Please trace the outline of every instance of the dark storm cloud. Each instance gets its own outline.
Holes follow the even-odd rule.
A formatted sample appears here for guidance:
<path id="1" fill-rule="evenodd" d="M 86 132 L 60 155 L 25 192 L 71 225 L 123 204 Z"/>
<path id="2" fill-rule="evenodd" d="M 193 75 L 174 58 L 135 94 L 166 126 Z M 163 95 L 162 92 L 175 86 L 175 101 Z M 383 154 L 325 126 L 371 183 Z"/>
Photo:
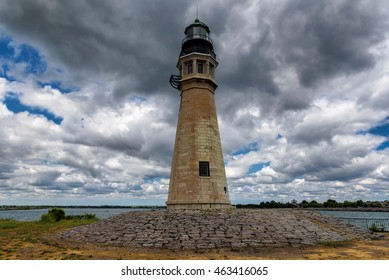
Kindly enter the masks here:
<path id="1" fill-rule="evenodd" d="M 297 70 L 301 84 L 305 86 L 312 86 L 321 81 L 340 75 L 345 75 L 363 71 L 375 65 L 376 59 L 369 49 L 377 43 L 385 39 L 388 26 L 383 1 L 357 1 L 353 0 L 343 1 L 318 1 L 300 0 L 298 1 L 289 1 L 278 17 L 275 31 L 280 41 L 279 47 L 286 62 L 292 64 Z"/>
<path id="2" fill-rule="evenodd" d="M 61 1 L 23 1 L 5 0 L 0 5 L 0 22 L 7 31 L 18 34 L 43 50 L 45 55 L 61 64 L 81 80 L 90 75 L 98 81 L 107 78 L 122 79 L 122 83 L 115 85 L 114 92 L 117 96 L 127 95 L 130 90 L 135 90 L 147 93 L 169 86 L 167 82 L 169 76 L 165 69 L 174 70 L 174 62 L 177 58 L 180 40 L 183 36 L 184 12 L 188 5 L 187 1 L 118 1 L 66 1 L 66 5 Z"/>
<path id="3" fill-rule="evenodd" d="M 7 162 L 3 161 L 5 162 L 0 162 L 0 180 L 3 180 L 12 178 L 14 175 L 14 169 L 16 168 L 14 164 L 12 163 Z M 1 153 L 0 156 L 2 157 Z M 0 184 L 1 186 L 1 182 Z"/>
<path id="4" fill-rule="evenodd" d="M 341 181 L 345 182 L 350 180 L 354 180 L 364 178 L 372 171 L 377 167 L 375 166 L 370 166 L 366 165 L 360 166 L 348 165 L 350 166 L 342 166 L 338 168 L 333 169 L 331 168 L 323 169 L 319 172 L 315 173 L 312 173 L 307 176 L 307 180 L 312 181 Z"/>
<path id="5" fill-rule="evenodd" d="M 258 10 L 248 16 L 246 12 L 251 1 L 227 1 L 207 2 L 210 8 L 200 13 L 211 29 L 216 53 L 220 62 L 217 73 L 217 79 L 220 85 L 218 92 L 219 113 L 222 118 L 231 121 L 237 117 L 236 113 L 243 107 L 259 107 L 263 117 L 281 115 L 286 111 L 294 110 L 298 111 L 308 108 L 317 93 L 314 87 L 322 82 L 331 81 L 331 79 L 361 72 L 370 69 L 375 65 L 377 59 L 369 50 L 385 39 L 387 20 L 384 16 L 385 6 L 383 2 L 342 1 L 338 3 L 323 1 L 261 1 Z M 298 84 L 292 86 L 290 81 L 283 81 L 286 86 L 282 86 L 284 69 L 292 69 L 297 74 Z M 244 126 L 255 128 L 255 123 L 239 124 L 239 130 Z"/>
<path id="6" fill-rule="evenodd" d="M 276 58 L 272 50 L 273 46 L 274 48 L 271 27 L 268 23 L 265 13 L 262 9 L 255 15 L 255 18 L 247 18 L 247 14 L 238 12 L 248 8 L 249 1 L 223 1 L 213 5 L 207 12 L 207 23 L 211 28 L 211 33 L 215 38 L 215 49 L 221 60 L 221 64 L 218 72 L 218 76 L 224 86 L 238 90 L 244 90 L 248 88 L 254 88 L 259 89 L 263 94 L 278 95 L 279 89 L 274 80 L 272 71 L 277 68 Z M 256 25 L 249 30 L 246 25 L 251 21 L 256 21 Z M 254 35 L 259 38 L 252 39 Z"/>
<path id="7" fill-rule="evenodd" d="M 298 145 L 293 145 L 293 150 L 290 150 L 290 153 L 297 153 L 292 157 L 286 156 L 284 159 L 274 163 L 273 167 L 276 171 L 286 175 L 287 180 L 292 180 L 296 178 L 303 177 L 308 181 L 347 181 L 365 178 L 379 166 L 380 162 L 371 159 L 370 151 L 368 148 L 371 144 L 361 141 L 353 144 L 349 143 L 343 146 L 333 141 L 329 143 L 323 141 L 319 144 L 314 146 Z"/>
<path id="8" fill-rule="evenodd" d="M 271 106 L 278 110 L 302 109 L 308 105 L 310 96 L 302 96 L 298 91 L 288 90 L 280 97 L 281 89 L 275 79 L 284 65 L 291 65 L 297 72 L 302 85 L 309 86 L 332 77 L 359 72 L 375 65 L 375 58 L 369 51 L 370 47 L 384 39 L 386 24 L 380 1 L 314 1 L 301 0 L 286 2 L 279 12 L 274 12 L 274 6 L 265 1 L 260 2 L 259 10 L 249 19 L 243 11 L 250 10 L 249 1 L 224 1 L 200 3 L 200 14 L 211 28 L 211 32 L 214 37 L 216 52 L 222 60 L 218 73 L 218 80 L 224 87 L 244 92 L 253 87 L 262 96 L 259 101 L 265 109 Z M 106 83 L 111 79 L 115 79 L 113 91 L 115 99 L 119 100 L 131 91 L 146 93 L 171 90 L 167 82 L 169 75 L 177 72 L 175 66 L 185 25 L 189 23 L 186 17 L 194 7 L 190 1 L 128 1 L 66 1 L 66 6 L 60 1 L 24 1 L 4 0 L 0 6 L 0 22 L 5 29 L 25 38 L 42 49 L 49 58 L 54 59 L 81 80 L 93 78 Z M 253 21 L 257 23 L 247 31 L 247 25 Z M 252 34 L 258 34 L 257 38 L 250 39 Z M 248 34 L 241 36 L 245 29 Z M 235 65 L 229 69 L 226 65 Z M 202 10 L 202 6 L 209 7 Z"/>
<path id="9" fill-rule="evenodd" d="M 259 45 L 257 46 L 252 46 L 259 51 L 256 53 L 251 53 L 242 55 L 237 63 L 236 67 L 233 72 L 229 72 L 222 68 L 220 74 L 220 79 L 222 79 L 224 86 L 232 88 L 236 90 L 244 90 L 251 87 L 270 97 L 274 97 L 279 94 L 280 90 L 277 84 L 275 83 L 272 71 L 276 69 L 276 64 L 272 61 L 273 59 L 268 57 L 268 54 L 263 51 L 263 47 Z"/>
<path id="10" fill-rule="evenodd" d="M 75 138 L 74 135 L 69 135 L 69 138 L 65 139 L 67 143 L 84 145 L 94 147 L 105 147 L 110 150 L 121 151 L 126 153 L 130 155 L 139 156 L 139 151 L 142 147 L 145 141 L 142 135 L 116 135 L 108 136 L 88 131 L 88 132 L 83 135 L 78 135 Z"/>
<path id="11" fill-rule="evenodd" d="M 301 110 L 307 108 L 315 94 L 315 86 L 332 79 L 362 72 L 373 68 L 379 58 L 375 56 L 371 49 L 387 38 L 388 23 L 387 16 L 388 12 L 384 1 L 319 1 L 300 0 L 296 1 L 271 1 L 272 5 L 267 1 L 262 1 L 259 9 L 254 18 L 245 21 L 246 13 L 240 15 L 225 11 L 225 15 L 217 17 L 224 24 L 224 28 L 215 28 L 216 44 L 216 51 L 221 59 L 218 76 L 222 89 L 231 90 L 231 98 L 225 102 L 230 104 L 223 104 L 223 115 L 227 110 L 230 114 L 244 104 L 247 100 L 261 108 L 264 114 L 279 114 L 289 110 Z M 286 69 L 292 69 L 297 74 L 299 85 L 291 87 L 291 82 L 287 81 L 288 86 L 282 88 L 282 71 Z M 232 4 L 236 10 L 243 10 L 247 1 Z M 248 27 L 253 20 L 257 22 L 256 26 Z M 251 33 L 258 36 L 254 39 L 250 38 Z M 241 52 L 245 46 L 247 51 Z M 233 32 L 232 36 L 225 35 Z M 230 41 L 223 41 L 226 37 Z M 245 31 L 247 35 L 242 36 Z M 234 44 L 238 39 L 239 43 Z M 226 29 L 229 22 L 230 26 Z"/>

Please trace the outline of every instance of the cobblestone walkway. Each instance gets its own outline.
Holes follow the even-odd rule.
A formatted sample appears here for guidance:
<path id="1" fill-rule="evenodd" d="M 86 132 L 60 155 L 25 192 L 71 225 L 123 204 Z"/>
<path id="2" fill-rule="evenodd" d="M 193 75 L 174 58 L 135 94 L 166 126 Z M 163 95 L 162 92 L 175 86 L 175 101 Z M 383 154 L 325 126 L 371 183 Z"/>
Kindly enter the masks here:
<path id="1" fill-rule="evenodd" d="M 89 225 L 72 229 L 60 235 L 60 239 L 68 239 L 86 243 L 97 243 L 109 245 L 163 248 L 174 250 L 197 249 L 230 248 L 273 246 L 289 246 L 298 247 L 304 245 L 311 245 L 327 241 L 331 242 L 355 239 L 370 239 L 373 235 L 367 231 L 345 223 L 335 218 L 323 216 L 317 212 L 311 211 L 283 209 L 249 210 L 238 210 L 224 211 L 166 211 L 162 210 L 154 211 L 127 212 Z"/>

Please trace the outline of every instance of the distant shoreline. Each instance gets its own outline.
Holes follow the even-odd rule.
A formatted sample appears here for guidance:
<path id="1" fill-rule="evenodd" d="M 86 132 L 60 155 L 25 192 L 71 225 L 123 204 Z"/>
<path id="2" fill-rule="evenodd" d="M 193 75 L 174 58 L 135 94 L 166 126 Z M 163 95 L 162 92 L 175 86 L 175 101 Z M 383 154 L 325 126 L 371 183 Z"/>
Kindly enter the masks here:
<path id="1" fill-rule="evenodd" d="M 381 208 L 368 207 L 364 208 L 303 208 L 304 210 L 308 210 L 325 211 L 345 211 L 364 212 L 389 212 L 389 208 Z"/>
<path id="2" fill-rule="evenodd" d="M 23 210 L 46 209 L 57 208 L 70 209 L 74 208 L 89 209 L 119 209 L 117 208 L 126 209 L 166 209 L 166 206 L 158 205 L 151 205 L 131 206 L 109 205 L 92 206 L 88 205 L 65 205 L 67 206 L 61 205 L 0 205 L 0 211 L 15 210 Z M 322 207 L 318 208 L 313 208 L 309 207 L 305 208 L 302 207 L 290 208 L 298 210 L 300 209 L 316 211 L 343 211 L 366 212 L 389 212 L 389 208 L 385 207 L 352 207 L 346 208 L 348 207 L 342 208 L 338 207 L 330 208 L 326 208 Z M 279 209 L 275 207 L 274 208 L 271 207 L 267 208 L 261 208 L 264 209 Z M 241 208 L 251 209 L 250 207 L 243 207 Z M 254 207 L 253 209 L 260 209 Z"/>
<path id="3" fill-rule="evenodd" d="M 13 210 L 26 210 L 43 209 L 58 208 L 69 209 L 73 208 L 90 209 L 116 209 L 120 208 L 131 209 L 163 209 L 167 207 L 165 206 L 160 206 L 156 205 L 146 206 L 145 205 L 141 206 L 132 206 L 102 205 L 98 206 L 82 205 L 65 205 L 67 206 L 61 205 L 0 205 L 0 211 Z"/>

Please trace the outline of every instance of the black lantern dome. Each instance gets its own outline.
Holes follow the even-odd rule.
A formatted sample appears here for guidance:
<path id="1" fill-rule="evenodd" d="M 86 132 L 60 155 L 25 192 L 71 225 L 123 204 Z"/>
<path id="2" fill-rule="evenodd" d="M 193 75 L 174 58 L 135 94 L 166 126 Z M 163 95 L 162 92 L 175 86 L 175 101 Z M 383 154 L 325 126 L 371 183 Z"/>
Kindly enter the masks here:
<path id="1" fill-rule="evenodd" d="M 213 48 L 213 43 L 209 35 L 210 31 L 209 27 L 198 19 L 197 18 L 194 22 L 185 28 L 185 37 L 182 42 L 179 62 L 182 57 L 194 53 L 209 55 L 214 59 L 216 63 L 216 55 Z M 171 75 L 169 81 L 172 87 L 176 89 L 179 89 L 182 77 L 179 75 Z M 194 67 L 191 64 L 190 67 Z M 180 69 L 180 75 L 181 73 L 181 67 Z M 214 64 L 212 67 L 215 68 Z M 200 67 L 204 67 L 203 65 Z"/>
<path id="2" fill-rule="evenodd" d="M 186 37 L 182 40 L 182 46 L 180 56 L 183 56 L 195 52 L 207 54 L 211 55 L 212 57 L 216 59 L 216 55 L 213 49 L 213 43 L 209 35 L 210 31 L 209 27 L 198 19 L 196 19 L 194 23 L 185 28 L 185 33 Z"/>

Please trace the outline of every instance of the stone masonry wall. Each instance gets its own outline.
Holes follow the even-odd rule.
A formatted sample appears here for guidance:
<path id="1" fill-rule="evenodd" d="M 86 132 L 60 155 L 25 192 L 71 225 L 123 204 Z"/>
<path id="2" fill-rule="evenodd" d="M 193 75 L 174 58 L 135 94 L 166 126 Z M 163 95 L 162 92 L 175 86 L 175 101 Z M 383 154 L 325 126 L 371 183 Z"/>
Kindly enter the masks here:
<path id="1" fill-rule="evenodd" d="M 190 74 L 189 78 L 184 76 L 181 82 L 180 88 L 181 92 L 181 101 L 177 127 L 174 151 L 167 204 L 169 209 L 205 209 L 212 204 L 211 208 L 225 208 L 230 207 L 230 203 L 221 144 L 214 97 L 214 92 L 216 85 L 212 77 L 206 78 L 206 74 L 199 75 L 195 74 Z M 199 161 L 209 162 L 210 170 L 210 176 L 199 176 Z M 188 60 L 201 58 L 205 61 L 212 58 L 209 56 L 195 54 L 184 57 Z"/>
<path id="2" fill-rule="evenodd" d="M 244 210 L 207 211 L 151 211 L 129 212 L 85 226 L 72 229 L 60 235 L 60 238 L 73 240 L 85 243 L 96 243 L 119 246 L 162 248 L 173 250 L 198 249 L 231 248 L 274 246 L 280 247 L 291 246 L 295 247 L 315 244 L 325 241 L 333 242 L 354 239 L 370 239 L 373 235 L 367 231 L 345 223 L 335 218 L 323 216 L 317 212 L 309 211 L 284 209 L 258 210 Z"/>

